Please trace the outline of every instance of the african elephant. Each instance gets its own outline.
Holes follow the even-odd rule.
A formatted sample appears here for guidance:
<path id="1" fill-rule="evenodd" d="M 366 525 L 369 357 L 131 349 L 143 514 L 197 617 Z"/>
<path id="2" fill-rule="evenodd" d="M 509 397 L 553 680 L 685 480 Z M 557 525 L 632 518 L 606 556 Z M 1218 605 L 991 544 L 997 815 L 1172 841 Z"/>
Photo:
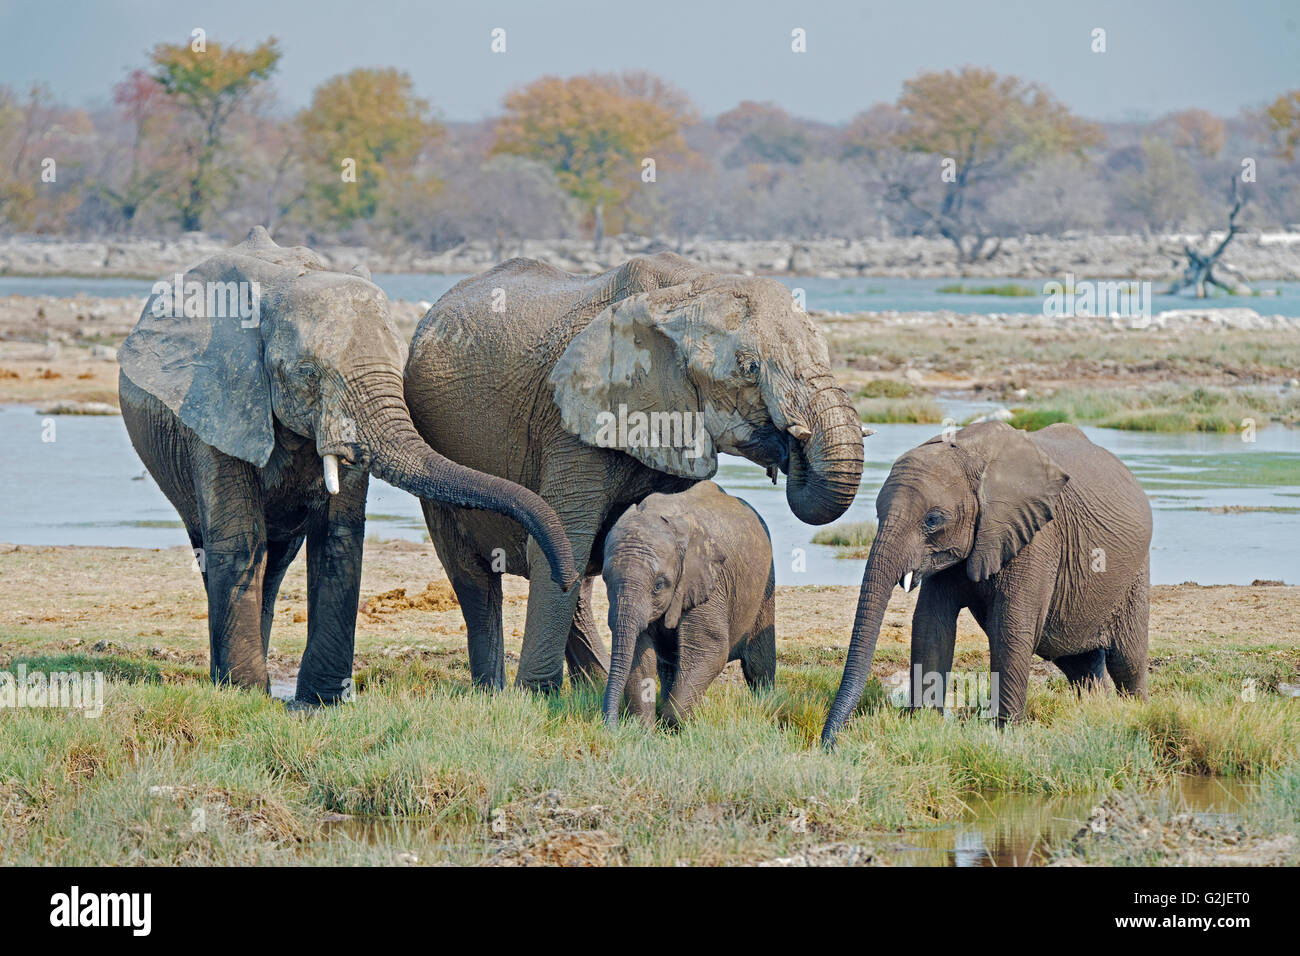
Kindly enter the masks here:
<path id="1" fill-rule="evenodd" d="M 714 482 L 704 481 L 677 495 L 653 494 L 626 511 L 611 528 L 605 543 L 603 574 L 610 601 L 609 622 L 612 638 L 610 674 L 604 697 L 604 720 L 616 726 L 625 687 L 629 709 L 649 725 L 655 721 L 655 673 L 659 675 L 665 701 L 664 720 L 671 727 L 684 718 L 729 661 L 739 660 L 747 683 L 753 691 L 773 683 L 776 665 L 774 611 L 775 574 L 767 525 L 747 502 L 724 493 Z"/>
<path id="2" fill-rule="evenodd" d="M 952 666 L 958 613 L 967 607 L 990 640 L 991 673 L 997 677 L 999 720 L 1016 719 L 1024 714 L 1032 655 L 1055 662 L 1077 688 L 1101 678 L 1108 670 L 1118 690 L 1145 697 L 1148 644 L 1149 556 L 1152 522 L 1149 502 L 1135 478 L 1114 455 L 1094 444 L 1074 425 L 1056 424 L 1035 433 L 1020 432 L 1004 422 L 987 422 L 936 437 L 898 458 L 877 498 L 878 530 L 868 557 L 842 682 L 823 730 L 822 742 L 829 747 L 862 696 L 889 596 L 895 584 L 921 587 L 912 624 L 912 674 L 940 675 L 935 682 L 942 689 Z"/>
<path id="3" fill-rule="evenodd" d="M 515 258 L 456 285 L 433 306 L 416 330 L 406 371 L 406 398 L 418 431 L 435 448 L 480 470 L 509 478 L 539 493 L 557 511 L 572 544 L 576 565 L 590 576 L 601 572 L 603 538 L 622 510 L 653 492 L 677 492 L 716 473 L 718 451 L 741 455 L 767 468 L 771 478 L 787 472 L 786 499 L 796 515 L 807 523 L 829 523 L 849 508 L 861 480 L 863 430 L 854 408 L 832 377 L 825 342 L 784 286 L 774 280 L 710 273 L 671 253 L 639 258 L 598 276 L 575 276 L 534 260 Z M 573 676 L 603 674 L 608 661 L 591 612 L 590 579 L 571 594 L 534 572 L 542 555 L 519 530 L 489 515 L 469 515 L 426 499 L 423 509 L 433 542 L 455 588 L 467 626 L 472 679 L 480 685 L 504 686 L 501 572 L 531 578 L 517 685 L 540 690 L 560 687 L 566 658 Z"/>
<path id="4" fill-rule="evenodd" d="M 268 690 L 266 657 L 276 595 L 289 564 L 307 540 L 308 636 L 295 696 L 302 703 L 335 702 L 343 695 L 351 674 L 369 474 L 416 495 L 454 507 L 490 509 L 520 522 L 536 537 L 556 579 L 567 585 L 576 580 L 571 550 L 555 513 L 533 492 L 450 461 L 420 440 L 404 404 L 401 378 L 406 349 L 391 320 L 386 297 L 366 276 L 327 271 L 310 249 L 278 247 L 263 228 L 256 226 L 242 243 L 201 263 L 182 276 L 175 291 L 160 282 L 120 351 L 120 405 L 130 439 L 147 468 L 182 517 L 202 570 L 209 605 L 210 669 L 213 681 Z"/>

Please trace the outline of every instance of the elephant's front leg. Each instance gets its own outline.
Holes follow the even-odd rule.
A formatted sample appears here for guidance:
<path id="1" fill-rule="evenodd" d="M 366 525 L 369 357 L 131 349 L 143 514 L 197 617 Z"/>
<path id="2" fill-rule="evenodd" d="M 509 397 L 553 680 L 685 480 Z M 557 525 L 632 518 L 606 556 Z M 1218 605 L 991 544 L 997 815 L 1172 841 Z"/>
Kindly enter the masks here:
<path id="1" fill-rule="evenodd" d="M 517 687 L 546 692 L 558 690 L 562 686 L 566 646 L 573 625 L 582 587 L 574 586 L 566 593 L 550 576 L 545 555 L 535 540 L 530 537 L 527 548 L 530 581 L 524 636 L 516 682 Z M 578 530 L 561 514 L 572 549 L 575 567 L 585 568 L 597 530 L 593 527 L 583 527 Z"/>
<path id="2" fill-rule="evenodd" d="M 207 590 L 210 645 L 210 672 L 213 682 L 270 691 L 262 639 L 262 596 L 267 547 L 261 483 L 256 470 L 251 465 L 214 451 L 198 463 L 195 484 L 203 549 L 199 557 Z"/>
<path id="3" fill-rule="evenodd" d="M 660 669 L 661 662 L 658 658 L 654 644 L 648 632 L 643 632 L 638 636 L 625 692 L 625 698 L 629 712 L 635 715 L 647 726 L 653 726 L 656 719 L 656 707 L 657 697 L 656 674 Z"/>
<path id="4" fill-rule="evenodd" d="M 966 603 L 968 585 L 964 569 L 960 566 L 922 580 L 912 623 L 910 665 L 908 685 L 912 710 L 931 706 L 942 710 L 946 697 L 948 681 L 954 657 L 958 615 Z M 919 689 L 922 695 L 920 700 L 915 699 Z"/>
<path id="5" fill-rule="evenodd" d="M 711 606 L 713 602 L 709 602 L 684 616 L 678 629 L 677 668 L 675 678 L 670 688 L 665 688 L 664 722 L 673 728 L 687 717 L 709 686 L 718 676 L 728 661 L 730 644 L 729 626 L 725 611 Z"/>
<path id="6" fill-rule="evenodd" d="M 592 589 L 594 578 L 584 577 L 580 587 L 580 594 L 574 617 L 565 647 L 565 658 L 568 665 L 571 683 L 583 682 L 591 684 L 608 677 L 610 660 L 598 630 L 592 608 Z"/>
<path id="7" fill-rule="evenodd" d="M 365 530 L 365 503 L 369 475 L 360 468 L 347 468 L 341 473 L 341 490 L 330 498 L 326 514 L 309 528 L 307 538 L 308 592 L 308 638 L 298 677 L 295 700 L 312 704 L 339 702 L 350 691 Z"/>
<path id="8" fill-rule="evenodd" d="M 1005 587 L 998 589 L 991 600 L 985 626 L 990 644 L 991 677 L 996 684 L 999 701 L 998 722 L 1003 723 L 1022 719 L 1025 713 L 1032 657 L 1041 637 L 1050 601 L 1054 579 L 1043 570 L 1020 575 Z"/>

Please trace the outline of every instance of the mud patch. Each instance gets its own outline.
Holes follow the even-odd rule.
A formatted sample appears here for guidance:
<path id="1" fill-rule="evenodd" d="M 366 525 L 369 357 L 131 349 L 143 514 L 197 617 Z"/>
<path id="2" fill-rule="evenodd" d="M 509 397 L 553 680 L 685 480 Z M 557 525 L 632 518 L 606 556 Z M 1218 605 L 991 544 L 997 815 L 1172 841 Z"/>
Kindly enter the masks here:
<path id="1" fill-rule="evenodd" d="M 434 581 L 428 583 L 422 593 L 413 596 L 407 595 L 407 588 L 396 588 L 379 594 L 365 601 L 360 609 L 360 613 L 369 617 L 381 619 L 385 616 L 414 610 L 421 611 L 443 612 L 459 608 L 459 604 L 453 589 L 448 581 Z"/>

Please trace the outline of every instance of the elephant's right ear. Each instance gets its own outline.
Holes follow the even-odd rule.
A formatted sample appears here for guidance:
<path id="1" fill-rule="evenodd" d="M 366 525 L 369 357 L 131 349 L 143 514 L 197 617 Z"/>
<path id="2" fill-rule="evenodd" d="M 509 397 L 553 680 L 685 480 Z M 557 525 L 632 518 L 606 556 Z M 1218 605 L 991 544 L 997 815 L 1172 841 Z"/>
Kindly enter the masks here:
<path id="1" fill-rule="evenodd" d="M 263 467 L 275 446 L 269 381 L 264 362 L 260 320 L 242 319 L 238 314 L 222 318 L 186 317 L 182 290 L 174 290 L 171 283 L 157 282 L 140 319 L 119 351 L 119 364 L 124 374 L 136 385 L 158 398 L 206 443 L 227 454 Z M 205 282 L 194 273 L 189 273 L 186 281 Z"/>

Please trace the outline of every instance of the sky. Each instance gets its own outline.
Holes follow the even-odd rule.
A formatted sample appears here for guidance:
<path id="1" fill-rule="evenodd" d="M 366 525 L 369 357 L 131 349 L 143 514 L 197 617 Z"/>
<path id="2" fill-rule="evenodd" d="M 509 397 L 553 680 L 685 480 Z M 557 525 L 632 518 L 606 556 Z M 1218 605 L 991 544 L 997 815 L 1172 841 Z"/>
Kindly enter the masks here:
<path id="1" fill-rule="evenodd" d="M 275 78 L 280 107 L 292 110 L 307 104 L 313 88 L 330 76 L 358 67 L 392 66 L 405 70 L 442 120 L 476 120 L 499 114 L 505 93 L 542 75 L 645 68 L 686 91 L 704 116 L 714 116 L 745 100 L 770 101 L 800 116 L 840 125 L 874 103 L 896 100 L 903 81 L 922 71 L 984 66 L 1039 82 L 1077 113 L 1094 120 L 1141 120 L 1192 107 L 1226 115 L 1265 104 L 1300 83 L 1300 0 L 1056 0 L 985 2 L 978 0 L 602 0 L 425 0 L 0 0 L 0 84 L 20 89 L 42 80 L 64 104 L 91 107 L 107 104 L 112 86 L 131 69 L 144 66 L 155 43 L 188 41 L 192 28 L 202 27 L 210 39 L 250 46 L 274 34 L 285 51 Z M 806 30 L 806 53 L 791 52 L 791 30 Z M 492 53 L 492 29 L 505 29 L 506 53 Z M 1096 28 L 1105 29 L 1106 52 L 1091 51 Z"/>

